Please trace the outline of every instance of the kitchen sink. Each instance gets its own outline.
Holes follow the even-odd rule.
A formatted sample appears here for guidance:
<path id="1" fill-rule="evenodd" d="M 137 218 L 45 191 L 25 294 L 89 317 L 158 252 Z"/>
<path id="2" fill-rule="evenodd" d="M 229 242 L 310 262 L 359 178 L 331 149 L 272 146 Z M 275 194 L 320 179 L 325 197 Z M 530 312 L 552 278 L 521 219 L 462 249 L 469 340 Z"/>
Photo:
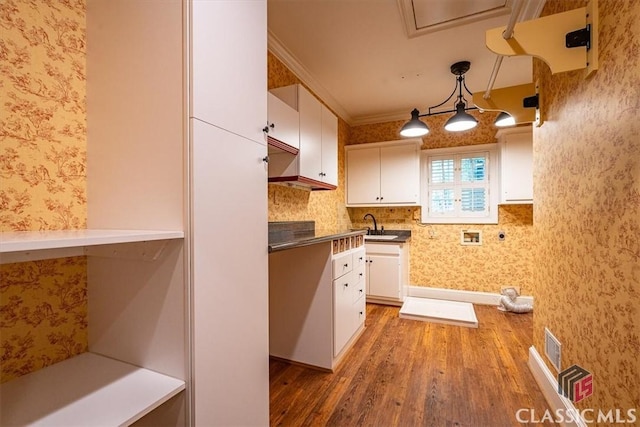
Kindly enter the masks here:
<path id="1" fill-rule="evenodd" d="M 397 235 L 388 235 L 384 234 L 386 235 L 365 235 L 364 238 L 366 240 L 372 239 L 379 240 L 392 240 L 398 237 Z"/>

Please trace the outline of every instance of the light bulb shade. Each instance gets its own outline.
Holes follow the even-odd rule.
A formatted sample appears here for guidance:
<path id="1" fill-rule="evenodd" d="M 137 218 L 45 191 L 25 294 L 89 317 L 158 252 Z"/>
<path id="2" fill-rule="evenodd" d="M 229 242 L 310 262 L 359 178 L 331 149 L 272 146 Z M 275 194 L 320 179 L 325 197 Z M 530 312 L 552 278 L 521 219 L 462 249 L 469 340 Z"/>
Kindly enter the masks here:
<path id="1" fill-rule="evenodd" d="M 514 118 L 509 114 L 505 112 L 500 112 L 500 113 L 497 117 L 495 123 L 494 121 L 495 126 L 499 127 L 503 127 L 512 126 L 516 124 Z"/>
<path id="2" fill-rule="evenodd" d="M 429 129 L 427 125 L 419 119 L 419 111 L 415 108 L 411 113 L 411 117 L 410 121 L 403 125 L 400 131 L 400 135 L 406 137 L 418 137 L 423 136 L 429 133 Z"/>
<path id="3" fill-rule="evenodd" d="M 477 120 L 472 116 L 465 111 L 465 106 L 464 102 L 459 102 L 456 106 L 456 114 L 447 121 L 445 125 L 445 130 L 455 132 L 468 130 L 473 128 L 477 126 Z"/>

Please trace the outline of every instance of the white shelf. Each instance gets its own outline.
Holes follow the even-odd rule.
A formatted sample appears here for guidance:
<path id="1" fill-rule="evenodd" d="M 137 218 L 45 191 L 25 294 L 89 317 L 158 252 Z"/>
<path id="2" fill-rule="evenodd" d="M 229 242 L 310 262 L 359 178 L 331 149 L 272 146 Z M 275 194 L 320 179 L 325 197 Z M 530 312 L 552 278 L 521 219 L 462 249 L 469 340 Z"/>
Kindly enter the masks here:
<path id="1" fill-rule="evenodd" d="M 126 243 L 184 238 L 184 231 L 132 230 L 118 230 L 86 229 L 81 230 L 40 231 L 6 232 L 0 233 L 0 253 L 70 248 L 109 244 Z"/>
<path id="2" fill-rule="evenodd" d="M 181 380 L 92 353 L 85 353 L 0 385 L 0 425 L 88 426 L 92 425 L 109 426 L 128 426 L 185 389 L 185 382 Z"/>

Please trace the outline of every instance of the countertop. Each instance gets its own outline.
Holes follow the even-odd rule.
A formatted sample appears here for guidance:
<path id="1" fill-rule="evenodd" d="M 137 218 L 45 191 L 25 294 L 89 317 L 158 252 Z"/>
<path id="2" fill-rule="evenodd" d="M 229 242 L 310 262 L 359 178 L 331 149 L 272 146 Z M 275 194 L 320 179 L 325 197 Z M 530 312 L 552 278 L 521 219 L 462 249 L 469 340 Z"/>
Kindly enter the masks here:
<path id="1" fill-rule="evenodd" d="M 316 230 L 314 221 L 293 221 L 289 222 L 269 222 L 269 242 L 268 251 L 272 252 L 306 246 L 320 243 L 329 242 L 336 239 L 367 234 L 368 229 L 326 230 Z M 386 243 L 405 243 L 409 241 L 411 237 L 411 230 L 386 230 L 380 235 L 365 236 L 365 242 Z M 398 236 L 392 239 L 383 238 L 390 235 Z"/>
<path id="2" fill-rule="evenodd" d="M 330 242 L 336 239 L 341 238 L 360 235 L 365 235 L 367 231 L 366 229 L 362 229 L 358 230 L 348 230 L 340 232 L 332 231 L 316 231 L 312 234 L 307 234 L 299 236 L 291 236 L 284 239 L 272 238 L 272 234 L 270 232 L 268 251 L 272 252 L 300 247 L 326 242 Z"/>

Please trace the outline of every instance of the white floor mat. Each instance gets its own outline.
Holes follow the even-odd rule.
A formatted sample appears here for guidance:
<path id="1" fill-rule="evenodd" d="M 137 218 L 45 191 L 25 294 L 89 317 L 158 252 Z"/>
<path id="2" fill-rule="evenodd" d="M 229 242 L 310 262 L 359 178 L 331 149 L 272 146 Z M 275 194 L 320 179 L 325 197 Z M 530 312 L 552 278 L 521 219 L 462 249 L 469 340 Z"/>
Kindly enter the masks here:
<path id="1" fill-rule="evenodd" d="M 474 328 L 478 328 L 478 323 L 472 303 L 443 300 L 414 297 L 406 297 L 400 312 L 399 317 L 409 319 L 454 325 Z"/>

